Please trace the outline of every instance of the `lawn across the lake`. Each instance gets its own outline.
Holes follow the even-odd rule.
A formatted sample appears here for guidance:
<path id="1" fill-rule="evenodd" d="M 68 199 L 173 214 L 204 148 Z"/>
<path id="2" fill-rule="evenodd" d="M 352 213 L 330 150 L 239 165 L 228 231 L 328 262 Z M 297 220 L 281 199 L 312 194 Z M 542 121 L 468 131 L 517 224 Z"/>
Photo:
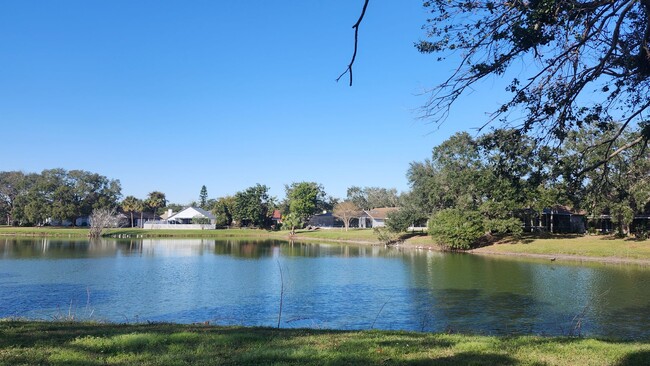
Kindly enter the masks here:
<path id="1" fill-rule="evenodd" d="M 423 365 L 427 364 L 464 365 L 644 365 L 650 364 L 650 341 L 613 341 L 571 337 L 508 336 L 482 336 L 440 333 L 435 334 L 391 331 L 350 331 L 225 327 L 206 325 L 154 324 L 116 324 L 73 322 L 46 322 L 5 320 L 0 322 L 0 365 L 252 365 Z"/>
<path id="2" fill-rule="evenodd" d="M 272 238 L 286 240 L 290 239 L 289 231 L 278 231 L 242 228 L 209 230 L 182 230 L 158 229 L 154 230 L 137 228 L 115 228 L 103 230 L 103 236 L 111 238 L 211 238 L 217 239 L 224 238 Z M 375 234 L 372 229 L 351 229 L 347 231 L 340 229 L 330 230 L 298 230 L 294 238 L 302 240 L 309 239 L 322 239 L 326 240 L 375 244 L 379 243 Z M 87 237 L 89 232 L 88 228 L 37 227 L 18 227 L 0 226 L 0 237 L 13 236 L 31 237 L 82 238 Z"/>
<path id="3" fill-rule="evenodd" d="M 560 260 L 588 260 L 615 263 L 631 263 L 650 265 L 650 240 L 623 239 L 604 235 L 557 235 L 544 237 L 526 236 L 519 240 L 506 239 L 470 252 L 477 254 L 494 255 L 527 256 L 548 258 Z M 292 238 L 287 231 L 276 231 L 252 229 L 186 230 L 146 230 L 138 228 L 105 229 L 105 236 L 115 238 L 202 238 L 225 239 L 248 239 L 255 240 L 266 239 L 308 241 L 323 241 L 367 245 L 381 245 L 373 229 L 351 229 L 347 231 L 342 229 L 298 230 Z M 24 227 L 14 227 L 0 226 L 0 238 L 21 237 L 84 238 L 88 235 L 88 228 Z M 430 237 L 423 233 L 417 233 L 408 235 L 398 247 L 409 249 L 432 250 L 441 250 Z"/>

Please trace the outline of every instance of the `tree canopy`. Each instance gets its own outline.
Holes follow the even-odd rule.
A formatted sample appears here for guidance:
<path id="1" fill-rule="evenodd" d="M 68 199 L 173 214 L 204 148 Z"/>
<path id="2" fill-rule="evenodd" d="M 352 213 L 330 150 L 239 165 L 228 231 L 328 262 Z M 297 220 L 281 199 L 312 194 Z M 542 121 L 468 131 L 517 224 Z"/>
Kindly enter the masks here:
<path id="1" fill-rule="evenodd" d="M 381 207 L 395 207 L 399 206 L 399 197 L 396 188 L 368 187 L 364 187 L 352 186 L 347 189 L 347 200 L 351 201 L 358 207 L 363 210 L 368 210 Z"/>
<path id="2" fill-rule="evenodd" d="M 143 205 L 142 201 L 134 196 L 130 195 L 126 197 L 121 203 L 121 207 L 125 213 L 129 213 L 130 217 L 131 227 L 134 227 L 134 219 L 133 214 L 137 211 L 141 211 Z"/>
<path id="3" fill-rule="evenodd" d="M 8 224 L 44 224 L 47 220 L 68 221 L 74 226 L 76 218 L 90 215 L 94 208 L 112 208 L 116 206 L 121 195 L 121 186 L 119 180 L 112 180 L 99 174 L 81 170 L 48 169 L 38 174 L 25 174 L 21 172 L 0 172 L 0 209 L 4 214 Z"/>
<path id="4" fill-rule="evenodd" d="M 297 219 L 301 222 L 298 226 L 304 224 L 310 217 L 326 208 L 326 194 L 322 185 L 315 182 L 296 182 L 289 185 L 285 185 L 286 196 L 289 212 L 295 215 Z"/>
<path id="5" fill-rule="evenodd" d="M 272 211 L 274 205 L 273 198 L 269 196 L 269 189 L 266 185 L 256 184 L 256 185 L 236 193 L 234 197 L 234 204 L 232 212 L 232 218 L 239 226 L 253 226 L 262 227 L 266 226 L 269 220 L 269 215 Z"/>
<path id="6" fill-rule="evenodd" d="M 235 203 L 235 198 L 232 196 L 219 197 L 221 198 L 216 199 L 212 206 L 212 212 L 215 216 L 217 226 L 231 226 L 233 219 L 233 214 Z"/>
<path id="7" fill-rule="evenodd" d="M 420 53 L 437 54 L 437 60 L 442 61 L 453 55 L 458 56 L 457 67 L 445 80 L 431 89 L 430 98 L 423 107 L 423 117 L 439 123 L 446 119 L 454 103 L 462 96 L 480 87 L 483 80 L 492 77 L 508 80 L 505 90 L 508 94 L 487 120 L 479 122 L 479 131 L 495 120 L 545 143 L 563 143 L 569 134 L 587 127 L 607 130 L 612 122 L 618 122 L 619 128 L 601 143 L 609 149 L 598 149 L 599 145 L 586 146 L 586 150 L 598 150 L 600 154 L 595 162 L 577 173 L 582 174 L 607 163 L 622 151 L 641 144 L 643 154 L 650 139 L 650 123 L 647 116 L 650 105 L 650 15 L 650 1 L 646 0 L 499 1 L 447 0 L 427 0 L 422 3 L 431 15 L 425 24 L 426 38 L 415 43 Z M 365 0 L 359 19 L 355 25 L 355 50 L 349 67 L 350 80 L 357 49 L 358 29 L 370 0 Z M 611 149 L 615 141 L 625 133 L 631 135 L 616 149 Z"/>
<path id="8" fill-rule="evenodd" d="M 158 209 L 166 206 L 167 202 L 165 194 L 159 191 L 154 191 L 149 193 L 147 198 L 145 201 L 145 205 L 151 209 L 155 218 Z"/>
<path id="9" fill-rule="evenodd" d="M 521 114 L 510 114 L 515 110 L 522 112 L 523 118 L 517 127 L 524 132 L 532 132 L 539 138 L 553 138 L 563 142 L 570 132 L 585 127 L 606 128 L 611 121 L 620 121 L 620 128 L 610 137 L 615 140 L 626 130 L 632 130 L 635 136 L 627 142 L 631 145 L 640 144 L 647 145 L 650 133 L 646 115 L 650 104 L 650 95 L 646 92 L 650 87 L 650 3 L 644 0 L 564 1 L 503 1 L 435 0 L 423 2 L 432 15 L 425 26 L 428 38 L 416 44 L 421 52 L 438 54 L 440 59 L 451 52 L 461 53 L 457 70 L 448 79 L 433 89 L 431 98 L 425 107 L 427 116 L 439 119 L 445 117 L 451 105 L 464 93 L 477 86 L 478 82 L 490 76 L 508 77 L 510 82 L 506 90 L 512 94 L 493 114 L 491 119 L 512 122 Z M 600 158 L 600 164 L 604 164 L 612 154 L 607 152 Z M 509 73 L 509 69 L 517 69 L 516 73 Z"/>
<path id="10" fill-rule="evenodd" d="M 203 209 L 207 209 L 208 207 L 208 196 L 207 187 L 204 185 L 202 185 L 199 196 L 199 207 Z"/>
<path id="11" fill-rule="evenodd" d="M 360 214 L 362 210 L 353 202 L 348 200 L 339 203 L 334 206 L 333 211 L 333 215 L 343 221 L 344 225 L 346 231 L 348 231 L 350 223 L 353 218 L 357 218 Z"/>

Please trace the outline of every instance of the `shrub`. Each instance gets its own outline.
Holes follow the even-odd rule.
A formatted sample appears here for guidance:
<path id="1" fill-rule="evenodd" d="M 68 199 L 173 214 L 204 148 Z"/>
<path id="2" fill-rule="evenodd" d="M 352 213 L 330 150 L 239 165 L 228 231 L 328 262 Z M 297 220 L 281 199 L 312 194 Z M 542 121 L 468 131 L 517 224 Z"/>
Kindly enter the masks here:
<path id="1" fill-rule="evenodd" d="M 492 233 L 505 234 L 511 234 L 514 238 L 519 238 L 523 232 L 521 220 L 517 218 L 513 217 L 514 218 L 500 219 L 490 219 L 485 221 L 484 224 L 486 230 Z"/>
<path id="2" fill-rule="evenodd" d="M 429 221 L 428 232 L 438 244 L 449 249 L 462 250 L 470 249 L 475 242 L 485 233 L 482 217 L 478 211 L 462 211 L 458 209 L 445 209 L 434 214 Z"/>
<path id="3" fill-rule="evenodd" d="M 397 243 L 399 240 L 399 235 L 385 227 L 376 227 L 372 229 L 377 238 L 381 243 L 385 245 L 389 245 Z"/>
<path id="4" fill-rule="evenodd" d="M 410 226 L 427 219 L 426 217 L 411 209 L 402 208 L 396 211 L 390 212 L 387 216 L 386 224 L 386 228 L 392 232 L 397 233 L 406 232 Z"/>

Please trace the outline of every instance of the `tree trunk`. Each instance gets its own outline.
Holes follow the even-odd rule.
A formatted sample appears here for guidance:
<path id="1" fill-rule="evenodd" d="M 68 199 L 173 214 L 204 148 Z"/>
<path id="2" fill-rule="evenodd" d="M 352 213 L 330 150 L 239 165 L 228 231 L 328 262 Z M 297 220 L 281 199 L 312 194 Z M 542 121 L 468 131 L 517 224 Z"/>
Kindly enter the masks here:
<path id="1" fill-rule="evenodd" d="M 134 226 L 134 222 L 133 213 L 131 210 L 130 214 L 131 218 L 131 228 L 135 227 Z"/>

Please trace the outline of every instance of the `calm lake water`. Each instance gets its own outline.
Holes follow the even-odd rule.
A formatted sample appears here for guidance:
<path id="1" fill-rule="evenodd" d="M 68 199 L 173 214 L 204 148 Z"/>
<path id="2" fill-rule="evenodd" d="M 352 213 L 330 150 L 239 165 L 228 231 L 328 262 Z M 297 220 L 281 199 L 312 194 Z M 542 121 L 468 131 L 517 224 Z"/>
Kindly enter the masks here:
<path id="1" fill-rule="evenodd" d="M 301 327 L 347 329 L 384 329 L 467 332 L 481 334 L 581 335 L 625 339 L 650 339 L 650 269 L 636 266 L 608 265 L 580 265 L 554 262 L 490 257 L 374 247 L 294 243 L 275 241 L 221 241 L 198 239 L 103 240 L 99 241 L 42 239 L 32 240 L 0 238 L 0 317 L 55 319 L 70 317 L 80 320 L 106 320 L 116 322 L 170 322 L 187 323 L 208 321 L 212 324 L 277 326 L 282 287 L 284 283 L 281 327 Z"/>

